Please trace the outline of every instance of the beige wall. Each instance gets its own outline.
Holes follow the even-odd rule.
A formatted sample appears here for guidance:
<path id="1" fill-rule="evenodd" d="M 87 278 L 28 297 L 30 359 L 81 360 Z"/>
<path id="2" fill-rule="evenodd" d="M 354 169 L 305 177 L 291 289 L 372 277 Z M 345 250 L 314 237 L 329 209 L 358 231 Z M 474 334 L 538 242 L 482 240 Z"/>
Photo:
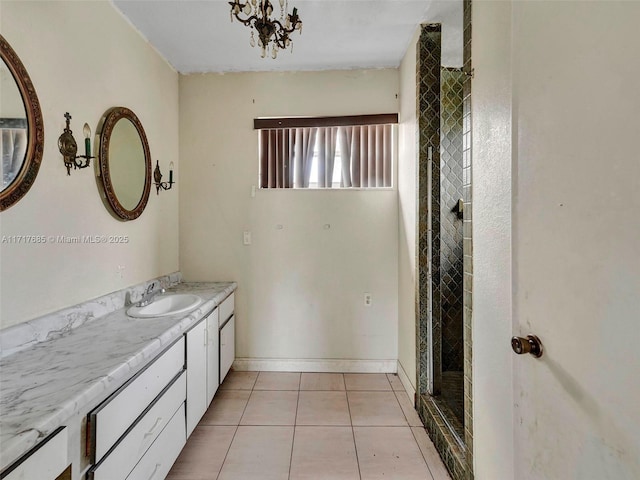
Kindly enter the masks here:
<path id="1" fill-rule="evenodd" d="M 416 326 L 415 309 L 416 281 L 416 261 L 417 165 L 418 152 L 417 123 L 416 47 L 420 32 L 420 28 L 417 28 L 400 66 L 400 107 L 398 181 L 399 234 L 398 241 L 398 299 L 399 303 L 398 318 L 398 357 L 399 363 L 414 391 L 416 388 Z"/>
<path id="2" fill-rule="evenodd" d="M 180 151 L 182 163 L 180 206 L 180 264 L 186 280 L 233 280 L 238 281 L 236 343 L 238 357 L 275 359 L 397 359 L 397 193 L 396 189 L 371 191 L 258 190 L 255 197 L 251 197 L 251 188 L 258 180 L 257 134 L 253 129 L 253 118 L 264 116 L 317 116 L 398 112 L 398 70 L 354 71 L 303 73 L 262 73 L 190 75 L 180 78 Z M 243 231 L 252 231 L 252 245 L 243 246 Z M 373 305 L 365 308 L 362 296 L 366 292 L 372 293 Z"/>
<path id="3" fill-rule="evenodd" d="M 127 244 L 96 245 L 86 244 L 0 244 L 1 282 L 0 327 L 6 327 L 178 269 L 178 193 L 175 188 L 158 196 L 152 191 L 147 208 L 140 218 L 131 222 L 119 222 L 110 215 L 100 199 L 92 168 L 73 171 L 68 177 L 57 147 L 57 139 L 64 127 L 63 113 L 69 111 L 73 117 L 71 127 L 82 151 L 82 126 L 88 121 L 94 133 L 101 116 L 108 108 L 116 105 L 129 107 L 137 114 L 145 128 L 153 160 L 158 159 L 166 172 L 170 160 L 178 164 L 178 75 L 131 27 L 108 2 L 0 2 L 1 32 L 22 59 L 37 91 L 43 113 L 45 130 L 44 156 L 38 176 L 32 188 L 20 202 L 1 214 L 1 235 L 19 235 L 121 235 L 130 237 Z M 117 269 L 118 264 L 125 267 L 121 279 Z"/>

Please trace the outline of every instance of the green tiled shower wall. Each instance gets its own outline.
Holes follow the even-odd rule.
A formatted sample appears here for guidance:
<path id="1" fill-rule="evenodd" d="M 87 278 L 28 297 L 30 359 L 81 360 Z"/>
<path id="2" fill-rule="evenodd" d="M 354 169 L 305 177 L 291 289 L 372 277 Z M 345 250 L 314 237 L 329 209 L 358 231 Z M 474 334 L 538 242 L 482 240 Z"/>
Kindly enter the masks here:
<path id="1" fill-rule="evenodd" d="M 440 193 L 440 235 L 441 239 L 440 258 L 441 277 L 440 281 L 441 297 L 441 329 L 442 333 L 441 370 L 445 372 L 463 372 L 463 222 L 458 213 L 458 203 L 463 197 L 463 91 L 464 75 L 459 69 L 441 68 L 441 117 L 440 126 L 441 130 Z M 460 383 L 463 375 L 459 375 Z"/>
<path id="2" fill-rule="evenodd" d="M 471 345 L 472 310 L 471 177 L 471 0 L 464 0 L 464 63 L 462 71 L 441 68 L 441 31 L 439 23 L 423 25 L 417 51 L 418 180 L 418 220 L 416 309 L 418 410 L 427 430 L 454 479 L 473 480 L 473 449 Z M 455 372 L 463 378 L 463 394 L 464 415 L 455 415 L 448 404 L 439 398 L 442 388 L 442 370 Z M 453 210 L 454 205 L 461 197 L 465 201 L 462 221 Z M 430 240 L 429 223 L 433 232 Z M 429 258 L 429 241 L 432 254 Z"/>

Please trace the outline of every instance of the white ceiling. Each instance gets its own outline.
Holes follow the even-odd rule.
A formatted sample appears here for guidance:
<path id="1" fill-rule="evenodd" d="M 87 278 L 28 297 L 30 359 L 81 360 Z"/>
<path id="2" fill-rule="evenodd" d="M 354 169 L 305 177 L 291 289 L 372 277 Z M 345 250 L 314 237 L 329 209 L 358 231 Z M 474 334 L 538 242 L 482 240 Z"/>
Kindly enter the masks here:
<path id="1" fill-rule="evenodd" d="M 276 60 L 260 57 L 261 49 L 249 45 L 250 29 L 237 22 L 230 22 L 230 7 L 227 0 L 112 0 L 114 4 L 133 25 L 164 57 L 179 73 L 253 71 L 285 71 L 398 67 L 411 38 L 420 23 L 443 23 L 443 65 L 457 67 L 462 66 L 462 0 L 289 0 L 289 13 L 295 5 L 303 24 L 302 34 L 293 33 L 293 53 L 281 50 Z M 279 0 L 272 0 L 276 13 L 280 13 Z"/>

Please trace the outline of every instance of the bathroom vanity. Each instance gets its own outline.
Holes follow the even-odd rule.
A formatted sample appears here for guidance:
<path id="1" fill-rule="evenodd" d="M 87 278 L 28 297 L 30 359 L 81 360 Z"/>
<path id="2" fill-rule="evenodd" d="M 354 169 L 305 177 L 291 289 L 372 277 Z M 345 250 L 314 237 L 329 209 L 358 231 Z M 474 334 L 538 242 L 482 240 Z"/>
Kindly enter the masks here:
<path id="1" fill-rule="evenodd" d="M 234 359 L 234 335 L 235 283 L 166 283 L 168 293 L 186 293 L 198 295 L 203 300 L 195 309 L 180 314 L 145 318 L 131 318 L 123 305 L 140 296 L 146 285 L 139 286 L 135 291 L 121 292 L 54 314 L 49 325 L 58 326 L 66 320 L 68 329 L 49 330 L 48 339 L 33 341 L 36 322 L 19 325 L 2 333 L 0 340 L 3 349 L 0 384 L 0 479 L 77 480 L 164 479 L 189 436 L 208 407 Z"/>

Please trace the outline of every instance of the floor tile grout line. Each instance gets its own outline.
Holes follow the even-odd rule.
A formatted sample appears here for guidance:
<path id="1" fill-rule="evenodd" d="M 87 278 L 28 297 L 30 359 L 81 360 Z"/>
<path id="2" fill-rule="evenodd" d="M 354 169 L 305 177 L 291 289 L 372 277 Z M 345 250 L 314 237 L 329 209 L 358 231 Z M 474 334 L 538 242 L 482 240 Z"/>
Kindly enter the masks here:
<path id="1" fill-rule="evenodd" d="M 291 477 L 291 470 L 292 466 L 293 452 L 295 445 L 295 438 L 297 422 L 297 418 L 298 410 L 300 399 L 300 390 L 298 390 L 298 393 L 296 406 L 296 410 L 294 418 L 293 435 L 291 449 L 289 467 L 288 479 L 292 478 Z M 300 382 L 299 380 L 299 385 L 297 386 L 300 386 Z M 300 375 L 300 380 L 301 378 L 301 373 Z"/>
<path id="2" fill-rule="evenodd" d="M 402 413 L 406 421 L 408 426 L 411 427 L 409 419 L 401 405 L 400 401 L 396 392 L 394 390 L 394 397 L 399 406 Z"/>
<path id="3" fill-rule="evenodd" d="M 412 435 L 424 460 L 431 477 L 432 480 L 435 480 L 433 473 L 425 455 L 422 448 L 421 449 L 420 444 L 417 439 L 413 429 L 416 428 L 421 428 L 419 427 L 409 427 Z"/>
<path id="4" fill-rule="evenodd" d="M 220 466 L 220 468 L 216 476 L 216 480 L 219 478 L 224 467 L 227 457 L 239 428 L 239 425 L 235 427 L 235 430 L 233 436 L 229 445 L 225 453 L 224 459 L 223 460 Z"/>
<path id="5" fill-rule="evenodd" d="M 353 420 L 351 416 L 351 412 L 348 395 L 348 391 L 344 391 L 347 398 L 347 404 L 351 426 L 352 435 L 357 464 L 359 477 L 362 480 L 362 473 L 360 467 L 360 462 L 359 460 L 357 446 L 355 438 L 355 432 L 353 422 Z M 343 377 L 344 379 L 344 375 L 343 373 Z"/>
<path id="6" fill-rule="evenodd" d="M 224 467 L 227 457 L 240 426 L 240 423 L 248 405 L 253 390 L 252 388 L 246 402 L 241 415 L 239 419 L 235 429 L 234 434 L 225 454 L 225 456 L 216 477 L 216 480 L 219 478 Z M 257 382 L 257 375 L 256 380 Z M 214 396 L 215 398 L 215 393 Z"/>

